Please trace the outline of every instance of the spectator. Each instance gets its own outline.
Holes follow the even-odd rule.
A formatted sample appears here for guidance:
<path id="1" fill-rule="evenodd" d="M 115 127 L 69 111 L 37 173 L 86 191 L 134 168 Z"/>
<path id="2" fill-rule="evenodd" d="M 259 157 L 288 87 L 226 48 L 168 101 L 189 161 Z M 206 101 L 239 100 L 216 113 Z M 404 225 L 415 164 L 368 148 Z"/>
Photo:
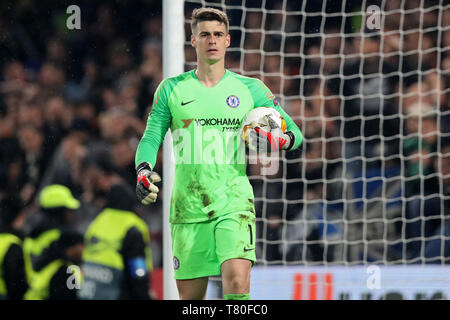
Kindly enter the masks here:
<path id="1" fill-rule="evenodd" d="M 30 287 L 24 297 L 28 300 L 76 300 L 76 290 L 72 290 L 67 284 L 72 274 L 67 272 L 70 265 L 79 265 L 83 249 L 82 235 L 72 229 L 70 223 L 72 212 L 80 207 L 79 201 L 73 197 L 69 189 L 61 185 L 51 185 L 44 188 L 39 195 L 39 199 L 41 219 L 27 236 L 24 242 L 24 252 L 27 275 Z M 78 284 L 82 280 L 78 278 Z"/>
<path id="2" fill-rule="evenodd" d="M 138 114 L 139 118 L 145 118 L 153 101 L 153 94 L 156 89 L 156 87 L 162 80 L 162 66 L 161 47 L 159 43 L 150 41 L 143 44 L 143 61 L 140 67 L 140 73 L 141 77 L 139 87 L 140 85 L 138 100 Z"/>
<path id="3" fill-rule="evenodd" d="M 41 68 L 38 75 L 39 89 L 39 98 L 46 100 L 51 96 L 56 95 L 64 95 L 64 91 L 65 83 L 66 78 L 65 73 L 61 66 L 55 63 L 51 62 L 45 62 Z"/>
<path id="4" fill-rule="evenodd" d="M 128 139 L 120 139 L 113 144 L 112 149 L 112 156 L 118 172 L 121 177 L 126 181 L 128 185 L 133 185 L 136 179 L 135 175 L 134 156 L 135 150 L 134 152 L 133 147 Z"/>
<path id="5" fill-rule="evenodd" d="M 411 258 L 416 258 L 421 255 L 421 244 L 424 238 L 430 237 L 435 230 L 441 219 L 437 213 L 441 212 L 439 208 L 439 200 L 434 196 L 440 193 L 439 184 L 435 175 L 436 171 L 435 161 L 438 145 L 438 138 L 436 109 L 426 104 L 416 104 L 408 108 L 406 128 L 409 135 L 407 137 L 404 142 L 404 153 L 406 161 L 406 185 L 407 209 L 406 238 L 412 240 L 407 243 L 407 250 Z M 424 220 L 419 219 L 422 216 Z"/>
<path id="6" fill-rule="evenodd" d="M 394 72 L 394 68 L 386 61 L 380 58 L 380 35 L 373 32 L 366 32 L 363 37 L 355 41 L 356 50 L 362 53 L 358 61 L 346 63 L 343 72 L 345 79 L 333 78 L 328 82 L 328 88 L 335 94 L 343 93 L 344 100 L 341 104 L 344 118 L 342 123 L 344 136 L 344 156 L 348 170 L 346 174 L 359 175 L 363 167 L 363 160 L 367 159 L 367 166 L 377 166 L 382 156 L 377 151 L 380 145 L 389 144 L 394 148 L 397 141 L 392 138 L 399 134 L 399 119 L 395 116 L 398 111 L 391 98 L 387 98 L 394 93 L 398 79 Z"/>
<path id="7" fill-rule="evenodd" d="M 67 106 L 65 100 L 60 96 L 55 96 L 48 99 L 46 106 L 45 112 L 43 114 L 43 123 L 44 143 L 50 154 L 52 154 L 60 142 L 63 136 L 67 134 L 67 127 L 65 123 L 68 119 L 65 119 L 66 115 L 66 110 Z"/>
<path id="8" fill-rule="evenodd" d="M 98 300 L 113 300 L 117 299 L 148 300 L 150 296 L 149 284 L 152 267 L 152 257 L 150 249 L 150 240 L 148 226 L 135 212 L 137 201 L 133 191 L 117 173 L 111 155 L 105 150 L 95 149 L 86 157 L 83 165 L 85 184 L 90 186 L 90 191 L 96 196 L 102 196 L 100 205 L 101 211 L 88 227 L 85 236 L 86 249 L 83 255 L 83 270 L 84 280 L 81 290 L 77 293 L 81 299 Z M 109 272 L 111 276 L 106 284 L 97 275 L 103 272 Z"/>
<path id="9" fill-rule="evenodd" d="M 21 151 L 19 142 L 15 134 L 14 125 L 10 118 L 5 116 L 6 117 L 0 115 L 0 194 L 7 194 L 16 192 L 17 188 L 17 182 L 21 173 L 20 169 Z"/>
<path id="10" fill-rule="evenodd" d="M 129 157 L 134 154 L 139 133 L 143 131 L 147 114 L 151 106 L 155 85 L 162 77 L 162 36 L 160 11 L 147 9 L 154 8 L 154 4 L 142 3 L 146 8 L 136 23 L 128 25 L 125 32 L 117 27 L 123 16 L 130 13 L 122 4 L 93 4 L 83 8 L 83 29 L 77 33 L 68 34 L 46 26 L 33 41 L 27 41 L 27 37 L 35 33 L 21 16 L 20 11 L 31 20 L 39 20 L 44 9 L 36 11 L 29 4 L 11 12 L 11 17 L 7 19 L 15 22 L 17 27 L 23 28 L 21 38 L 11 34 L 15 30 L 4 24 L 6 20 L 0 17 L 0 25 L 6 33 L 0 41 L 1 51 L 5 53 L 1 66 L 0 89 L 0 199 L 16 194 L 20 197 L 19 203 L 24 206 L 19 215 L 22 231 L 28 232 L 41 222 L 41 214 L 36 214 L 35 200 L 39 191 L 52 184 L 63 184 L 69 186 L 75 196 L 83 196 L 82 213 L 72 219 L 71 226 L 83 232 L 98 212 L 103 195 L 93 192 L 83 179 L 82 160 L 94 150 L 105 146 L 112 151 L 111 159 L 120 171 L 125 185 L 135 184 L 134 168 Z M 161 215 L 162 205 L 157 205 L 150 216 L 156 217 Z M 153 233 L 160 234 L 161 223 L 157 223 L 151 227 Z M 141 46 L 143 51 L 137 54 L 133 49 Z M 138 208 L 145 217 L 148 213 L 146 209 Z M 61 6 L 56 6 L 54 12 L 60 12 Z M 145 12 L 152 13 L 143 19 Z M 160 217 L 152 220 L 161 221 Z"/>
<path id="11" fill-rule="evenodd" d="M 20 174 L 17 181 L 17 188 L 23 203 L 30 204 L 36 193 L 49 161 L 49 157 L 50 155 L 44 147 L 44 136 L 41 130 L 32 125 L 22 125 L 18 131 L 19 142 L 21 149 L 21 151 Z"/>
<path id="12" fill-rule="evenodd" d="M 108 67 L 103 71 L 103 78 L 105 82 L 110 84 L 115 87 L 118 87 L 120 82 L 123 76 L 127 75 L 127 73 L 131 71 L 132 67 L 133 59 L 131 55 L 129 45 L 125 39 L 119 39 L 112 42 L 108 49 L 108 57 L 107 55 L 108 63 L 107 62 Z"/>
<path id="13" fill-rule="evenodd" d="M 0 251 L 0 280 L 3 284 L 0 288 L 0 299 L 21 300 L 28 288 L 25 270 L 25 265 L 23 255 L 22 242 L 23 236 L 20 231 L 16 229 L 14 225 L 18 214 L 21 208 L 20 201 L 17 197 L 7 197 L 0 200 L 0 247 L 2 248 Z"/>
<path id="14" fill-rule="evenodd" d="M 408 134 L 403 144 L 403 151 L 406 161 L 406 196 L 409 197 L 416 195 L 428 195 L 437 192 L 435 178 L 429 176 L 434 173 L 433 160 L 436 154 L 438 138 L 436 109 L 426 104 L 416 104 L 409 107 L 407 115 L 406 126 Z"/>
<path id="15" fill-rule="evenodd" d="M 427 236 L 424 246 L 424 255 L 426 262 L 435 263 L 448 263 L 450 255 L 450 219 L 449 221 L 450 213 L 450 144 L 448 139 L 443 139 L 441 146 L 442 157 L 437 157 L 435 161 L 436 170 L 440 175 L 442 183 L 442 192 L 440 192 L 438 197 L 430 199 L 432 210 L 434 211 L 426 211 L 425 216 L 435 216 L 434 221 L 439 223 L 429 238 Z"/>

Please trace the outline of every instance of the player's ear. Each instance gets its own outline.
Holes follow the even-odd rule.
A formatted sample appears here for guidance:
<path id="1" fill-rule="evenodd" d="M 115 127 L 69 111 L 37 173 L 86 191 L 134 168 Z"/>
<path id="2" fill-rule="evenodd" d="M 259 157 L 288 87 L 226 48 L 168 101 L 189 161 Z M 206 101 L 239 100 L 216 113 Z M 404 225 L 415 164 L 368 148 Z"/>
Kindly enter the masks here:
<path id="1" fill-rule="evenodd" d="M 227 34 L 226 39 L 226 47 L 229 47 L 230 45 L 230 34 Z"/>
<path id="2" fill-rule="evenodd" d="M 196 48 L 195 47 L 195 38 L 193 34 L 191 34 L 191 39 L 190 37 L 192 47 Z"/>

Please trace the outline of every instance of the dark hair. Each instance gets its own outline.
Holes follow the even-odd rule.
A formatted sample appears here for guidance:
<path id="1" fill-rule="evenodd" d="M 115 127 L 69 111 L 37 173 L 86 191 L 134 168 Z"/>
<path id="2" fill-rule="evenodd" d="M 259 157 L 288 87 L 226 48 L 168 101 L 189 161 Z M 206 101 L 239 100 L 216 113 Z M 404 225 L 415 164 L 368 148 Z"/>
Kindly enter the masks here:
<path id="1" fill-rule="evenodd" d="M 194 9 L 192 13 L 191 28 L 192 31 L 196 28 L 199 22 L 208 21 L 218 21 L 225 24 L 226 30 L 228 34 L 229 25 L 229 21 L 227 15 L 222 11 L 218 9 L 207 7 L 205 8 L 200 8 Z"/>

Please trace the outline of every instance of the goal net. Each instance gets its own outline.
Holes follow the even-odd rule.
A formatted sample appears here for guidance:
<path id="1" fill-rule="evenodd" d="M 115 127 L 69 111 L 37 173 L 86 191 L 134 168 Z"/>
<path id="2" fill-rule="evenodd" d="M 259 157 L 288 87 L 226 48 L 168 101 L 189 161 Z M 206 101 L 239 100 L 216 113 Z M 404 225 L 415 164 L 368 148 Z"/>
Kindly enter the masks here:
<path id="1" fill-rule="evenodd" d="M 208 6 L 225 10 L 230 18 L 231 45 L 227 52 L 226 68 L 242 75 L 259 78 L 269 87 L 284 109 L 301 129 L 306 139 L 298 150 L 279 154 L 279 170 L 271 175 L 261 175 L 261 164 L 249 164 L 248 175 L 254 190 L 257 222 L 256 249 L 258 261 L 252 272 L 252 297 L 299 299 L 362 299 L 371 294 L 370 281 L 384 298 L 449 298 L 449 274 L 442 271 L 450 260 L 450 225 L 447 219 L 449 213 L 450 175 L 450 4 L 446 1 L 405 0 L 353 1 L 222 0 L 218 1 L 185 1 L 185 70 L 190 70 L 196 66 L 195 50 L 190 45 L 190 21 L 192 9 Z M 361 276 L 360 283 L 349 275 L 349 269 Z M 401 296 L 384 291 L 388 285 Z M 214 286 L 210 286 L 209 295 L 214 296 Z"/>

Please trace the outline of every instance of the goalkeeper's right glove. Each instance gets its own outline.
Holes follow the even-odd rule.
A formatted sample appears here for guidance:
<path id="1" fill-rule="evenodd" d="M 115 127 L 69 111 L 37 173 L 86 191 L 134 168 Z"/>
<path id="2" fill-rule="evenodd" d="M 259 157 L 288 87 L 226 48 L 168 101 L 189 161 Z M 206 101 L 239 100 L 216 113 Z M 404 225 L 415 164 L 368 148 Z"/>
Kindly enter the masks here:
<path id="1" fill-rule="evenodd" d="M 143 162 L 138 165 L 137 170 L 137 177 L 136 194 L 138 199 L 142 204 L 147 205 L 156 202 L 157 196 L 159 189 L 154 183 L 160 182 L 161 180 L 160 176 L 155 172 L 153 172 L 150 164 L 146 162 Z"/>
<path id="2" fill-rule="evenodd" d="M 269 152 L 277 151 L 281 149 L 286 150 L 290 150 L 294 144 L 295 140 L 295 137 L 291 131 L 283 132 L 280 126 L 274 121 L 270 115 L 266 115 L 264 118 L 264 123 L 265 121 L 269 130 L 264 129 L 255 123 L 253 127 L 249 133 L 249 147 L 254 150 L 258 152 Z"/>

